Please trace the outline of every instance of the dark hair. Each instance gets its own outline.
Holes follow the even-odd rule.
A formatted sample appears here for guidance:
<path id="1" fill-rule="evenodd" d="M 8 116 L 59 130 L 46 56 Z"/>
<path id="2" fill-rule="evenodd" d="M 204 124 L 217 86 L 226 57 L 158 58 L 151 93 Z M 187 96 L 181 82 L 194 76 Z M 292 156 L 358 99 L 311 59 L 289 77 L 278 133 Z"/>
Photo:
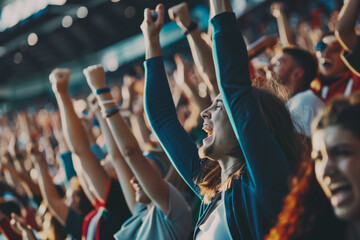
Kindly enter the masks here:
<path id="1" fill-rule="evenodd" d="M 258 101 L 261 112 L 271 132 L 283 151 L 291 168 L 295 171 L 301 158 L 302 144 L 292 122 L 290 114 L 284 103 L 286 99 L 283 86 L 276 83 L 272 83 L 267 85 L 263 85 L 259 87 L 255 86 L 252 90 Z M 200 194 L 204 196 L 204 203 L 206 204 L 210 203 L 211 199 L 219 192 L 227 190 L 232 185 L 232 181 L 239 178 L 243 169 L 241 165 L 234 168 L 234 172 L 222 184 L 221 179 L 221 169 L 218 162 L 207 161 L 204 165 L 200 174 L 195 180 L 200 189 Z M 261 84 L 261 82 L 256 81 L 252 84 Z"/>
<path id="2" fill-rule="evenodd" d="M 354 135 L 360 139 L 360 91 L 359 93 L 354 94 L 349 97 L 340 97 L 336 98 L 332 101 L 325 107 L 320 115 L 314 123 L 313 127 L 313 131 L 319 129 L 323 129 L 329 126 L 339 125 L 345 129 L 350 130 Z"/>
<path id="3" fill-rule="evenodd" d="M 311 82 L 316 76 L 318 72 L 318 62 L 316 56 L 310 52 L 304 49 L 302 49 L 298 47 L 284 47 L 283 49 L 282 47 L 282 52 L 290 55 L 300 66 L 304 71 L 304 75 L 302 89 L 305 90 L 309 88 Z"/>

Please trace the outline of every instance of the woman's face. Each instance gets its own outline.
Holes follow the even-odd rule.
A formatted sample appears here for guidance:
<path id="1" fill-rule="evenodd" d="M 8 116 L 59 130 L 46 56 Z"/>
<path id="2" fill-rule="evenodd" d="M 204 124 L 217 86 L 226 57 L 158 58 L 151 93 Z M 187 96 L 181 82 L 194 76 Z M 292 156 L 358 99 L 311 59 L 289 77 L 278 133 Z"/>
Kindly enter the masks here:
<path id="1" fill-rule="evenodd" d="M 319 67 L 321 74 L 325 77 L 334 77 L 338 76 L 344 72 L 346 71 L 346 67 L 344 63 L 341 58 L 341 54 L 342 48 L 340 44 L 336 39 L 335 36 L 331 35 L 332 36 L 327 36 L 322 39 L 322 40 L 326 45 L 326 47 L 321 51 L 316 51 L 316 55 L 318 59 L 319 63 Z"/>
<path id="2" fill-rule="evenodd" d="M 360 220 L 360 139 L 355 136 L 352 132 L 338 125 L 326 127 L 325 129 L 316 130 L 312 136 L 312 157 L 315 162 L 315 174 L 318 181 L 324 192 L 331 202 L 331 204 L 337 217 L 341 219 L 349 221 Z"/>
<path id="3" fill-rule="evenodd" d="M 223 158 L 225 156 L 232 156 L 237 155 L 242 152 L 233 130 L 229 119 L 225 109 L 223 101 L 221 95 L 218 95 L 215 99 L 210 107 L 204 110 L 201 114 L 201 116 L 204 120 L 203 126 L 203 130 L 209 134 L 203 141 L 203 145 L 200 147 L 199 152 L 200 158 L 204 158 L 207 157 L 214 160 L 218 160 Z"/>

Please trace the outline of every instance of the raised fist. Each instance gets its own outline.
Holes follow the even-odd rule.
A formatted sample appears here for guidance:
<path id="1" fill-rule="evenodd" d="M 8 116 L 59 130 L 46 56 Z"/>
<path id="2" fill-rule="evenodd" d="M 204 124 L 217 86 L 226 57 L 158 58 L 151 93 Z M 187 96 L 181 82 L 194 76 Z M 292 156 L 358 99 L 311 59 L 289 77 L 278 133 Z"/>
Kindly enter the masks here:
<path id="1" fill-rule="evenodd" d="M 280 17 L 283 13 L 283 4 L 279 2 L 275 2 L 271 4 L 270 10 L 272 15 L 276 18 Z"/>
<path id="2" fill-rule="evenodd" d="M 162 4 L 158 4 L 155 10 L 151 10 L 147 8 L 144 11 L 144 19 L 141 25 L 141 29 L 143 33 L 144 37 L 146 41 L 150 41 L 153 39 L 157 39 L 162 28 L 164 24 L 164 5 Z M 154 17 L 154 13 L 156 13 L 156 18 Z"/>
<path id="3" fill-rule="evenodd" d="M 191 22 L 191 18 L 189 10 L 187 3 L 183 2 L 169 9 L 168 12 L 170 19 L 176 22 L 179 27 L 184 31 L 186 31 Z"/>
<path id="4" fill-rule="evenodd" d="M 54 93 L 60 93 L 60 94 L 68 91 L 68 86 L 70 74 L 71 74 L 70 69 L 62 68 L 55 68 L 51 73 L 49 77 L 52 87 Z"/>
<path id="5" fill-rule="evenodd" d="M 90 66 L 84 69 L 83 72 L 86 78 L 87 82 L 89 86 L 92 90 L 94 92 L 98 89 L 106 87 L 105 78 L 105 73 L 102 65 L 92 65 L 94 66 Z"/>

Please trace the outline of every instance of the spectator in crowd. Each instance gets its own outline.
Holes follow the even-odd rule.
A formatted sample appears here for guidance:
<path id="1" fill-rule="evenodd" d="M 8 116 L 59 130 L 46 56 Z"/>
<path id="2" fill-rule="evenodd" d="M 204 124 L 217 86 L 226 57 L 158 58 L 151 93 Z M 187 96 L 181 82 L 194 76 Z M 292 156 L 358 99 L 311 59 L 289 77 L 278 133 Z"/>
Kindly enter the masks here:
<path id="1" fill-rule="evenodd" d="M 287 106 L 294 120 L 298 132 L 310 137 L 310 130 L 312 121 L 324 105 L 323 100 L 316 95 L 313 91 L 309 89 L 311 83 L 314 79 L 316 77 L 318 68 L 316 58 L 309 52 L 297 47 L 285 47 L 272 59 L 272 63 L 268 67 L 271 73 L 271 77 L 270 81 L 278 81 L 288 89 L 290 98 L 287 104 Z"/>
<path id="2" fill-rule="evenodd" d="M 287 192 L 287 181 L 292 169 L 298 161 L 296 150 L 299 146 L 289 114 L 284 105 L 278 98 L 264 90 L 251 87 L 246 47 L 236 23 L 235 16 L 232 12 L 230 1 L 214 0 L 210 2 L 214 8 L 216 16 L 211 20 L 214 30 L 214 48 L 215 64 L 221 95 L 217 96 L 211 106 L 202 112 L 204 123 L 203 128 L 209 135 L 203 141 L 203 145 L 198 152 L 204 160 L 199 159 L 197 148 L 177 120 L 162 60 L 159 39 L 159 33 L 163 24 L 163 5 L 158 5 L 155 11 L 158 16 L 156 22 L 150 18 L 150 13 L 146 13 L 142 28 L 145 39 L 146 51 L 145 67 L 146 71 L 145 108 L 151 125 L 176 168 L 188 184 L 203 202 L 198 223 L 193 236 L 197 239 L 261 239 L 270 227 L 281 207 L 281 199 Z M 263 134 L 261 144 L 254 138 Z M 197 177 L 197 183 L 193 182 Z M 276 126 L 281 121 L 281 125 Z"/>
<path id="3" fill-rule="evenodd" d="M 360 131 L 358 122 L 360 121 L 360 95 L 356 94 L 347 98 L 343 97 L 335 99 L 327 105 L 313 125 L 311 161 L 305 161 L 297 176 L 293 181 L 293 189 L 285 199 L 285 204 L 283 210 L 279 215 L 278 223 L 270 232 L 266 239 L 359 239 L 359 222 L 360 211 L 359 202 L 360 182 L 358 178 L 360 151 Z"/>
<path id="4" fill-rule="evenodd" d="M 188 238 L 191 231 L 191 214 L 190 209 L 186 201 L 181 192 L 172 185 L 177 183 L 175 182 L 170 183 L 161 177 L 165 177 L 166 173 L 163 164 L 153 157 L 152 160 L 144 157 L 135 137 L 119 113 L 119 108 L 114 104 L 114 100 L 110 93 L 110 89 L 106 87 L 104 70 L 102 66 L 97 65 L 88 67 L 84 71 L 88 84 L 97 98 L 103 114 L 102 117 L 106 119 L 107 123 L 99 117 L 100 123 L 111 130 L 105 134 L 112 146 L 111 149 L 117 151 L 117 156 L 115 165 L 128 207 L 132 210 L 133 216 L 126 221 L 118 232 L 114 234 L 116 239 L 184 239 Z M 145 12 L 147 18 L 150 13 L 148 9 Z"/>
<path id="5" fill-rule="evenodd" d="M 113 235 L 121 226 L 124 221 L 130 217 L 129 211 L 126 208 L 125 200 L 122 194 L 121 188 L 117 180 L 110 178 L 100 164 L 96 156 L 93 152 L 85 130 L 81 122 L 74 109 L 72 101 L 68 92 L 68 88 L 70 73 L 69 69 L 55 69 L 50 75 L 50 79 L 52 87 L 59 105 L 61 120 L 64 132 L 65 140 L 71 151 L 75 169 L 84 190 L 94 207 L 94 210 L 88 214 L 85 218 L 71 208 L 68 207 L 58 199 L 55 201 L 62 206 L 50 204 L 55 216 L 76 239 L 80 239 L 83 237 L 90 239 L 100 238 L 113 239 Z M 55 195 L 48 192 L 50 197 Z"/>
<path id="6" fill-rule="evenodd" d="M 105 82 L 105 71 L 101 65 L 88 66 L 83 72 L 92 92 L 89 96 L 82 90 L 71 98 L 69 92 L 70 69 L 55 68 L 51 73 L 50 79 L 58 110 L 49 103 L 31 106 L 26 110 L 10 112 L 0 118 L 0 239 L 40 239 L 188 239 L 193 232 L 193 239 L 350 239 L 359 239 L 360 197 L 359 161 L 360 157 L 360 92 L 360 40 L 357 22 L 360 10 L 360 0 L 346 0 L 340 12 L 317 2 L 311 4 L 318 9 L 303 7 L 306 13 L 294 5 L 286 10 L 281 2 L 267 3 L 236 19 L 234 12 L 236 0 L 210 0 L 210 26 L 206 35 L 196 22 L 197 17 L 186 2 L 171 6 L 167 11 L 169 18 L 179 26 L 189 45 L 189 54 L 176 48 L 175 56 L 162 56 L 159 38 L 164 23 L 165 7 L 160 3 L 154 11 L 146 8 L 141 28 L 145 41 L 145 71 L 139 65 L 122 76 L 122 84 Z M 253 42 L 246 47 L 243 37 Z M 249 30 L 253 24 L 258 32 Z M 270 4 L 270 15 L 266 10 Z"/>
<path id="7" fill-rule="evenodd" d="M 320 41 L 316 44 L 315 48 L 317 57 L 319 62 L 320 73 L 319 77 L 312 82 L 310 86 L 313 91 L 322 99 L 326 102 L 327 101 L 339 95 L 345 96 L 349 96 L 350 94 L 360 90 L 360 79 L 352 71 L 348 70 L 345 64 L 341 58 L 342 47 L 332 31 L 327 33 L 323 34 Z"/>

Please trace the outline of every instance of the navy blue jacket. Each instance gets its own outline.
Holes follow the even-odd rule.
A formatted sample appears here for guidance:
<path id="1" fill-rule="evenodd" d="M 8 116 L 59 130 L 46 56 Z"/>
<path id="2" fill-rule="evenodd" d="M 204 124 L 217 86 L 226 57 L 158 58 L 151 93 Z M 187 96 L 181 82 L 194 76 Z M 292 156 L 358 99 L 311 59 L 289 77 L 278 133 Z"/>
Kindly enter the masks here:
<path id="1" fill-rule="evenodd" d="M 246 162 L 246 166 L 240 178 L 234 181 L 230 189 L 225 192 L 225 204 L 227 221 L 233 239 L 263 239 L 271 227 L 276 223 L 277 215 L 281 211 L 282 201 L 287 192 L 287 180 L 290 174 L 290 169 L 285 156 L 279 145 L 271 133 L 262 115 L 256 98 L 253 92 L 250 79 L 246 46 L 237 25 L 235 15 L 231 13 L 223 13 L 214 17 L 211 21 L 214 28 L 214 43 L 213 52 L 219 88 L 223 98 L 224 104 L 235 133 L 243 152 Z M 193 181 L 199 174 L 202 166 L 197 147 L 191 138 L 178 121 L 163 63 L 162 57 L 157 57 L 145 61 L 146 78 L 145 91 L 145 109 L 152 127 L 173 164 L 186 182 L 200 198 L 199 189 Z M 202 222 L 215 199 L 208 205 L 202 204 L 199 218 L 195 233 L 198 229 L 198 225 Z"/>

